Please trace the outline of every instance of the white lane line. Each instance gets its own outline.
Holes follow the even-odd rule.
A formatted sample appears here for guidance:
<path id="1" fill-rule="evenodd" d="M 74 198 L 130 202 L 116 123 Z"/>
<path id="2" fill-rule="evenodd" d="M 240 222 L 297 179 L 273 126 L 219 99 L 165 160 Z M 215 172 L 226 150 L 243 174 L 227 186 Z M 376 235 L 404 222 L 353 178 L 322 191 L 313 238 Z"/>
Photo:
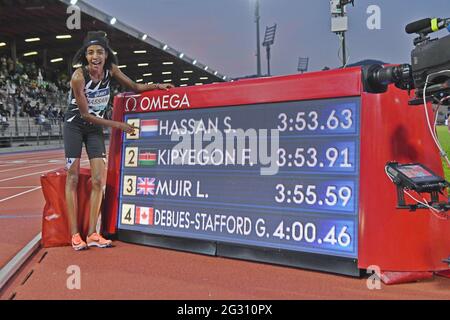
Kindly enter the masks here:
<path id="1" fill-rule="evenodd" d="M 23 248 L 2 268 L 0 270 L 0 291 L 8 281 L 30 257 L 32 254 L 40 248 L 40 244 L 42 237 L 42 233 L 40 232 Z"/>
<path id="2" fill-rule="evenodd" d="M 0 214 L 0 221 L 4 219 L 17 219 L 34 218 L 42 218 L 42 214 L 30 215 L 4 215 Z"/>
<path id="3" fill-rule="evenodd" d="M 11 165 L 38 164 L 46 162 L 55 162 L 55 160 L 58 162 L 65 161 L 65 157 L 59 155 L 54 157 L 49 157 L 37 159 L 32 159 L 12 160 L 0 160 L 0 166 Z"/>
<path id="4" fill-rule="evenodd" d="M 57 152 L 59 153 L 39 154 L 28 155 L 24 154 L 16 154 L 8 156 L 4 156 L 0 155 L 0 160 L 1 162 L 6 161 L 15 161 L 19 159 L 24 160 L 37 160 L 51 158 L 55 158 L 60 157 L 64 157 L 64 152 Z"/>
<path id="5" fill-rule="evenodd" d="M 8 181 L 21 178 L 35 175 L 52 171 L 54 171 L 56 168 L 47 170 L 44 171 L 36 172 L 19 176 L 16 176 L 0 180 L 0 182 Z"/>
<path id="6" fill-rule="evenodd" d="M 60 168 L 60 166 L 58 167 L 47 170 L 36 172 L 19 176 L 15 176 L 13 177 L 7 178 L 0 180 L 0 182 L 3 182 L 8 181 L 25 177 L 36 175 L 49 172 L 54 171 L 59 168 Z M 79 163 L 82 164 L 89 163 L 89 160 L 83 160 Z"/>
<path id="7" fill-rule="evenodd" d="M 43 166 L 47 166 L 50 164 L 48 163 L 43 163 L 45 164 L 40 164 L 29 166 L 23 167 L 19 167 L 3 170 L 0 171 L 0 173 L 1 173 L 17 170 L 32 168 L 37 167 Z"/>
<path id="8" fill-rule="evenodd" d="M 0 189 L 28 189 L 37 187 L 39 186 L 12 186 L 8 187 L 0 187 Z"/>
<path id="9" fill-rule="evenodd" d="M 0 203 L 17 197 L 22 195 L 25 194 L 32 192 L 36 190 L 41 189 L 41 186 L 34 188 L 30 190 L 25 191 L 14 195 L 6 198 L 0 199 Z"/>
<path id="10" fill-rule="evenodd" d="M 3 165 L 0 164 L 0 167 L 4 167 L 6 166 L 13 167 L 19 165 L 23 165 L 42 164 L 65 164 L 66 159 L 51 159 L 45 158 L 47 159 L 35 160 L 25 161 L 10 163 Z M 2 163 L 1 160 L 0 163 Z"/>

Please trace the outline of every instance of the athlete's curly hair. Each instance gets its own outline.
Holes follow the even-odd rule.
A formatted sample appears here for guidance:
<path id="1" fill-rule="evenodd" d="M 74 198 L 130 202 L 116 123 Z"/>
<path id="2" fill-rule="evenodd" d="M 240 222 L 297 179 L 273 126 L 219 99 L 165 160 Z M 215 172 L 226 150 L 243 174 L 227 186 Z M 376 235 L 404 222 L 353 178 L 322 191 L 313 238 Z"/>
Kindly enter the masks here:
<path id="1" fill-rule="evenodd" d="M 113 64 L 118 64 L 117 58 L 114 54 L 112 49 L 110 48 L 109 43 L 106 32 L 102 31 L 89 31 L 83 42 L 83 46 L 78 50 L 73 59 L 73 66 L 80 63 L 84 66 L 89 64 L 86 58 L 86 51 L 89 46 L 94 45 L 100 45 L 108 52 L 108 56 L 105 62 L 105 68 L 110 70 Z"/>

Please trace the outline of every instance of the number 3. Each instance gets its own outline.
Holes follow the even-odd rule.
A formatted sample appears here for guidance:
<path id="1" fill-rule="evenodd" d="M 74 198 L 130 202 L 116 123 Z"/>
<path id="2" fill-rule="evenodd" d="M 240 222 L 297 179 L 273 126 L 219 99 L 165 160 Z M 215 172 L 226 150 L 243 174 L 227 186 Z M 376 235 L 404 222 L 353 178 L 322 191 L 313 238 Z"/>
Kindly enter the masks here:
<path id="1" fill-rule="evenodd" d="M 136 194 L 136 176 L 127 176 L 125 175 L 123 179 L 123 195 L 130 196 L 135 196 Z"/>

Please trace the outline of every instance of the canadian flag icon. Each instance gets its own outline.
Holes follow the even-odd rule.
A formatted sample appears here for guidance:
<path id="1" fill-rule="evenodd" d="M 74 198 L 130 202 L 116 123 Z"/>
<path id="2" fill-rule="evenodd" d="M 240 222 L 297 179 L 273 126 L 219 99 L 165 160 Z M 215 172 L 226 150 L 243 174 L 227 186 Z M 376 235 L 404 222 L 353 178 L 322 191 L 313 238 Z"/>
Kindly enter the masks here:
<path id="1" fill-rule="evenodd" d="M 136 222 L 137 224 L 146 225 L 153 225 L 153 219 L 154 215 L 153 208 L 149 207 L 137 207 L 136 212 Z"/>

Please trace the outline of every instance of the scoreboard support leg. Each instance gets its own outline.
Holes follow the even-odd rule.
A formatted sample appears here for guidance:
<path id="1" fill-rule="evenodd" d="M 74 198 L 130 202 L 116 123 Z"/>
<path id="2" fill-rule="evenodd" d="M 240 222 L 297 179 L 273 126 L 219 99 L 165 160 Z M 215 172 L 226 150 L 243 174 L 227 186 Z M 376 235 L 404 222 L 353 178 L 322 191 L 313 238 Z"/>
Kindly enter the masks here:
<path id="1" fill-rule="evenodd" d="M 181 238 L 168 236 L 164 236 L 148 234 L 134 231 L 118 230 L 118 236 L 121 241 L 146 245 L 170 249 L 182 251 L 193 252 L 202 254 L 216 256 L 216 245 L 214 242 L 201 240 Z"/>
<path id="2" fill-rule="evenodd" d="M 294 267 L 321 271 L 357 277 L 361 277 L 362 273 L 360 269 L 358 269 L 356 259 L 333 256 L 325 256 L 316 254 L 273 249 L 229 244 L 221 243 L 217 243 L 217 256 L 255 261 Z"/>
<path id="3" fill-rule="evenodd" d="M 208 255 L 262 262 L 313 270 L 358 277 L 363 275 L 362 269 L 358 269 L 356 259 L 333 256 L 325 256 L 317 254 L 255 247 L 251 246 L 246 246 L 201 240 L 183 238 L 168 236 L 154 235 L 135 231 L 119 230 L 117 235 L 121 241 L 169 249 L 203 254 Z"/>

